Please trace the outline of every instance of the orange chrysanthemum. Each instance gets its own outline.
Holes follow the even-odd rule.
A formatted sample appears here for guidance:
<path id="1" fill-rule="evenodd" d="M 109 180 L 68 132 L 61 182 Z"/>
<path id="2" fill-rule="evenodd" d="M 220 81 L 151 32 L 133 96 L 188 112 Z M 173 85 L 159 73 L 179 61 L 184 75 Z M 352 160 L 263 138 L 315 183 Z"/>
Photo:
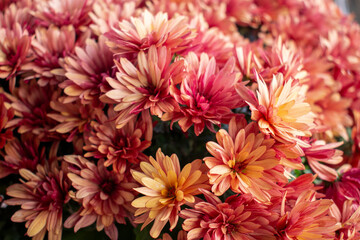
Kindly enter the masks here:
<path id="1" fill-rule="evenodd" d="M 66 165 L 64 164 L 60 168 L 55 160 L 51 165 L 38 165 L 36 174 L 26 169 L 22 169 L 18 172 L 26 180 L 20 184 L 14 184 L 7 188 L 7 195 L 14 197 L 4 202 L 9 205 L 21 205 L 22 209 L 17 211 L 10 219 L 14 222 L 26 222 L 25 226 L 28 228 L 27 233 L 28 236 L 40 240 L 44 239 L 46 232 L 48 232 L 48 239 L 60 240 L 62 235 L 62 217 L 63 205 L 69 201 L 68 190 L 70 185 L 66 175 Z"/>
<path id="2" fill-rule="evenodd" d="M 264 80 L 260 75 L 256 74 L 256 77 L 258 85 L 257 98 L 242 82 L 235 87 L 241 97 L 249 104 L 252 113 L 251 118 L 257 122 L 261 131 L 266 135 L 270 135 L 276 140 L 283 143 L 290 144 L 295 143 L 296 151 L 300 154 L 304 154 L 300 147 L 309 147 L 311 146 L 304 141 L 299 139 L 299 137 L 307 136 L 311 136 L 311 132 L 309 131 L 314 125 L 314 114 L 311 112 L 310 105 L 304 101 L 306 88 L 305 86 L 301 86 L 297 80 L 290 78 L 289 80 L 285 81 L 282 74 L 274 75 L 269 87 L 267 85 Z"/>
<path id="3" fill-rule="evenodd" d="M 134 182 L 129 180 L 127 176 L 115 173 L 106 169 L 103 160 L 100 160 L 97 165 L 80 156 L 68 155 L 63 159 L 71 164 L 69 168 L 70 172 L 68 176 L 72 183 L 73 187 L 77 190 L 75 193 L 71 192 L 70 195 L 81 204 L 81 208 L 67 219 L 64 224 L 65 228 L 70 228 L 74 227 L 75 232 L 81 228 L 86 227 L 92 224 L 96 221 L 96 228 L 99 232 L 104 229 L 106 234 L 113 240 L 118 239 L 118 232 L 114 222 L 125 224 L 125 217 L 131 218 L 134 210 L 129 203 L 134 199 L 135 195 L 133 188 L 139 186 Z"/>
<path id="4" fill-rule="evenodd" d="M 326 239 L 331 240 L 335 239 L 335 231 L 339 229 L 339 225 L 334 217 L 330 216 L 329 213 L 330 208 L 333 203 L 331 200 L 325 199 L 316 200 L 315 196 L 316 192 L 312 190 L 304 191 L 298 198 L 294 206 L 288 212 L 285 207 L 286 201 L 286 194 L 284 195 L 281 207 L 280 217 L 276 225 L 277 235 L 277 239 L 286 240 L 301 239 L 305 240 L 322 239 Z"/>
<path id="5" fill-rule="evenodd" d="M 108 82 L 113 89 L 107 92 L 105 96 L 118 103 L 113 110 L 120 112 L 116 120 L 117 128 L 123 127 L 130 119 L 136 117 L 142 110 L 150 109 L 151 114 L 161 117 L 164 112 L 170 112 L 178 107 L 176 102 L 169 94 L 169 79 L 177 75 L 183 71 L 182 60 L 170 65 L 172 57 L 171 52 L 165 47 L 156 48 L 155 46 L 151 46 L 147 54 L 142 51 L 138 54 L 137 62 L 139 66 L 135 67 L 127 58 L 121 58 L 119 62 L 115 62 L 120 72 L 116 74 L 117 79 L 107 78 Z"/>
<path id="6" fill-rule="evenodd" d="M 104 158 L 105 160 L 104 165 L 107 167 L 112 166 L 115 172 L 123 174 L 131 163 L 137 165 L 142 161 L 147 160 L 147 156 L 141 152 L 150 146 L 153 132 L 152 120 L 148 112 L 143 112 L 138 120 L 134 119 L 130 121 L 121 129 L 117 129 L 114 121 L 115 113 L 110 109 L 107 116 L 101 112 L 99 117 L 99 122 L 91 122 L 92 129 L 86 145 L 84 146 L 84 150 L 88 151 L 85 155 L 85 157 L 94 157 L 99 159 Z"/>
<path id="7" fill-rule="evenodd" d="M 4 100 L 4 97 L 0 95 L 0 149 L 2 149 L 6 143 L 6 141 L 11 139 L 13 138 L 13 134 L 12 130 L 8 129 L 7 128 L 7 124 L 14 116 L 14 109 L 11 108 L 11 107 L 8 109 Z"/>
<path id="8" fill-rule="evenodd" d="M 179 160 L 175 154 L 170 157 L 164 155 L 159 148 L 156 154 L 156 160 L 150 156 L 150 163 L 141 161 L 140 166 L 142 172 L 132 171 L 133 178 L 140 183 L 143 187 L 134 189 L 138 192 L 145 195 L 136 199 L 132 202 L 132 206 L 138 208 L 135 213 L 135 216 L 139 216 L 135 220 L 136 223 L 144 223 L 142 229 L 154 220 L 154 223 L 150 231 L 150 235 L 156 239 L 165 225 L 169 220 L 170 224 L 170 229 L 174 229 L 178 221 L 180 208 L 184 204 L 195 202 L 194 195 L 200 194 L 199 188 L 209 188 L 207 183 L 208 179 L 206 175 L 201 160 L 196 160 L 188 164 L 181 170 Z"/>
<path id="9" fill-rule="evenodd" d="M 229 127 L 229 133 L 222 128 L 217 132 L 216 136 L 218 143 L 212 142 L 208 142 L 206 147 L 213 157 L 207 157 L 203 159 L 210 170 L 208 174 L 212 187 L 212 191 L 217 195 L 223 195 L 230 187 L 234 192 L 241 193 L 251 193 L 256 200 L 263 202 L 269 202 L 272 195 L 276 193 L 279 189 L 275 183 L 278 182 L 288 182 L 284 175 L 282 166 L 279 165 L 279 159 L 277 159 L 275 150 L 272 148 L 275 142 L 273 139 L 267 139 L 263 133 L 260 133 L 254 122 L 247 125 L 246 121 L 242 118 L 237 121 L 234 117 L 230 122 Z"/>
<path id="10" fill-rule="evenodd" d="M 141 51 L 147 51 L 153 44 L 157 47 L 165 46 L 168 49 L 173 53 L 183 50 L 187 47 L 195 36 L 194 32 L 190 28 L 185 17 L 183 16 L 179 16 L 168 19 L 167 13 L 158 12 L 155 16 L 146 10 L 137 18 L 130 17 L 130 21 L 125 20 L 119 23 L 119 27 L 117 28 L 113 27 L 111 31 L 104 35 L 109 39 L 108 45 L 114 53 L 119 54 L 137 53 Z"/>

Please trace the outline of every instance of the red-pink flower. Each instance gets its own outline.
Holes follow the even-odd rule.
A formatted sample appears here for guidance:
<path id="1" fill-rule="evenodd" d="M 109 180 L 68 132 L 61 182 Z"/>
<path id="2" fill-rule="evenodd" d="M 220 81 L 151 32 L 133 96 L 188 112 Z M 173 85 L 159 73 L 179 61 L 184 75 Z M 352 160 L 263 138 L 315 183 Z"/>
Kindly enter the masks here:
<path id="1" fill-rule="evenodd" d="M 141 50 L 137 57 L 137 66 L 125 58 L 121 58 L 119 62 L 115 62 L 119 71 L 116 75 L 116 79 L 108 77 L 107 80 L 112 89 L 106 93 L 106 97 L 116 103 L 114 110 L 119 112 L 116 122 L 118 128 L 122 127 L 131 119 L 137 116 L 141 111 L 149 109 L 152 115 L 162 116 L 163 112 L 170 112 L 179 107 L 175 100 L 169 95 L 169 82 L 171 78 L 178 77 L 183 70 L 183 62 L 179 61 L 171 64 L 172 55 L 169 49 L 162 47 L 157 48 L 153 45 L 149 49 L 147 54 Z"/>
<path id="2" fill-rule="evenodd" d="M 67 166 L 63 163 L 60 168 L 57 161 L 53 161 L 50 165 L 47 163 L 37 166 L 37 171 L 34 173 L 26 169 L 21 169 L 19 172 L 24 179 L 22 183 L 18 184 L 14 184 L 7 188 L 7 195 L 14 197 L 5 201 L 6 204 L 11 205 L 21 205 L 21 209 L 16 212 L 10 219 L 14 222 L 26 222 L 25 226 L 28 228 L 27 233 L 28 236 L 40 240 L 44 239 L 46 232 L 48 232 L 48 239 L 60 240 L 62 235 L 62 219 L 63 205 L 69 201 L 68 191 L 70 186 L 68 178 L 66 176 L 66 170 Z"/>
<path id="3" fill-rule="evenodd" d="M 11 129 L 7 129 L 7 125 L 10 120 L 14 117 L 14 109 L 10 108 L 12 107 L 7 108 L 4 99 L 4 97 L 0 95 L 0 140 L 0 149 L 2 149 L 6 143 L 6 141 L 12 139 L 13 137 L 13 132 Z"/>
<path id="4" fill-rule="evenodd" d="M 153 132 L 152 120 L 148 112 L 143 112 L 138 119 L 132 119 L 123 127 L 119 129 L 116 126 L 114 119 L 116 115 L 112 109 L 108 109 L 108 116 L 107 116 L 101 112 L 97 122 L 91 122 L 91 131 L 85 146 L 84 145 L 84 150 L 86 150 L 85 157 L 94 157 L 99 159 L 103 158 L 105 167 L 113 166 L 114 171 L 122 174 L 127 170 L 129 165 L 133 164 L 137 165 L 148 158 L 148 157 L 141 152 L 150 146 Z"/>
<path id="5" fill-rule="evenodd" d="M 14 109 L 16 118 L 15 118 L 8 122 L 7 127 L 18 127 L 18 133 L 22 134 L 30 132 L 38 137 L 42 141 L 52 141 L 62 139 L 61 134 L 49 132 L 51 129 L 56 126 L 56 121 L 48 117 L 47 114 L 51 112 L 50 101 L 58 98 L 60 94 L 59 89 L 56 91 L 54 86 L 49 86 L 40 87 L 35 80 L 26 83 L 21 80 L 19 88 L 15 88 L 13 95 L 7 94 L 5 95 L 11 102 L 11 107 Z"/>
<path id="6" fill-rule="evenodd" d="M 21 74 L 23 71 L 22 66 L 32 60 L 32 55 L 30 49 L 31 41 L 31 37 L 26 30 L 22 29 L 21 25 L 17 22 L 12 25 L 5 28 L 0 28 L 0 78 L 4 78 L 11 81 L 9 82 L 11 92 L 15 88 L 16 76 Z"/>
<path id="7" fill-rule="evenodd" d="M 337 171 L 333 168 L 329 166 L 319 163 L 321 162 L 327 164 L 334 165 L 339 164 L 343 160 L 342 156 L 343 152 L 341 150 L 337 150 L 334 148 L 341 146 L 343 142 L 332 143 L 328 144 L 321 140 L 317 140 L 312 142 L 310 148 L 305 148 L 304 150 L 305 156 L 309 165 L 313 171 L 317 174 L 319 178 L 323 179 L 323 180 L 331 182 L 336 180 L 338 176 Z"/>
<path id="8" fill-rule="evenodd" d="M 65 75 L 67 79 L 59 85 L 69 97 L 68 100 L 73 101 L 80 98 L 82 104 L 92 103 L 96 107 L 101 104 L 99 100 L 101 93 L 106 91 L 108 87 L 105 78 L 108 77 L 114 77 L 115 71 L 113 59 L 113 55 L 105 44 L 105 38 L 101 35 L 97 42 L 91 39 L 87 39 L 85 46 L 83 48 L 77 47 L 75 49 L 75 55 L 66 57 L 64 61 L 64 65 Z"/>
<path id="9" fill-rule="evenodd" d="M 205 190 L 201 190 L 205 197 L 206 201 L 196 203 L 193 209 L 186 209 L 181 211 L 180 217 L 186 219 L 183 223 L 183 229 L 188 232 L 187 237 L 189 240 L 198 239 L 210 240 L 214 239 L 225 240 L 252 239 L 259 239 L 275 240 L 274 229 L 270 224 L 272 220 L 271 213 L 267 211 L 267 207 L 253 200 L 250 194 L 234 195 L 227 198 L 224 203 L 218 198 L 211 193 Z"/>
<path id="10" fill-rule="evenodd" d="M 233 115 L 231 110 L 243 106 L 243 100 L 237 96 L 234 86 L 238 81 L 240 76 L 235 70 L 235 62 L 234 58 L 230 58 L 223 68 L 219 69 L 217 65 L 214 57 L 210 58 L 207 54 L 203 53 L 200 57 L 196 56 L 192 51 L 185 57 L 186 72 L 184 77 L 172 79 L 172 84 L 170 88 L 172 96 L 174 97 L 180 106 L 180 110 L 171 111 L 167 111 L 162 118 L 163 122 L 171 119 L 172 123 L 177 121 L 185 133 L 193 124 L 195 134 L 198 135 L 204 130 L 205 126 L 214 132 L 213 124 L 218 125 L 222 123 L 227 123 Z"/>
<path id="11" fill-rule="evenodd" d="M 16 138 L 6 144 L 4 150 L 5 150 L 4 159 L 3 161 L 0 161 L 0 178 L 6 177 L 8 174 L 18 173 L 20 169 L 27 169 L 31 171 L 35 171 L 38 164 L 45 164 L 45 148 L 39 149 L 40 142 L 38 138 L 31 134 L 23 134 L 20 141 Z"/>
<path id="12" fill-rule="evenodd" d="M 105 233 L 113 240 L 118 239 L 118 232 L 115 223 L 126 224 L 125 218 L 132 218 L 134 210 L 130 204 L 136 195 L 133 189 L 138 186 L 135 182 L 131 181 L 129 176 L 123 174 L 115 173 L 105 168 L 103 160 L 99 160 L 97 165 L 80 156 L 68 155 L 63 159 L 70 164 L 68 176 L 72 183 L 72 186 L 78 191 L 69 193 L 72 198 L 80 203 L 81 208 L 67 219 L 63 225 L 67 228 L 74 228 L 75 232 L 96 222 L 96 227 L 97 231 L 105 230 Z"/>

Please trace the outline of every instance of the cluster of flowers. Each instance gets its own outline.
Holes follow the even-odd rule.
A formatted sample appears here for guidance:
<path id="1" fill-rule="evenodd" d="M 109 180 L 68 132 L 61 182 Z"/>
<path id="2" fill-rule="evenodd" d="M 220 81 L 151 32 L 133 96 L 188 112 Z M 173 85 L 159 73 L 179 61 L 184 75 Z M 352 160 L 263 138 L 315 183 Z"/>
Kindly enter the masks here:
<path id="1" fill-rule="evenodd" d="M 169 230 L 181 228 L 177 239 L 360 239 L 360 29 L 351 16 L 344 15 L 331 0 L 181 0 L 3 0 L 0 4 L 0 112 L 1 142 L 0 177 L 2 182 L 12 176 L 21 181 L 8 186 L 1 200 L 6 205 L 20 205 L 21 209 L 15 212 L 11 218 L 12 222 L 25 222 L 28 236 L 34 239 L 61 239 L 63 227 L 76 231 L 96 223 L 97 231 L 104 231 L 112 239 L 118 239 L 117 224 L 151 225 L 150 235 L 154 238 L 170 239 Z M 169 121 L 169 128 L 179 128 L 189 138 L 195 138 L 202 134 L 213 134 L 215 140 L 206 142 L 204 159 L 178 159 L 177 155 L 166 156 L 157 145 L 152 157 L 146 152 L 158 136 L 153 135 L 156 124 Z M 73 213 L 65 206 L 76 203 L 78 207 Z M 64 211 L 70 211 L 70 216 L 63 219 Z"/>

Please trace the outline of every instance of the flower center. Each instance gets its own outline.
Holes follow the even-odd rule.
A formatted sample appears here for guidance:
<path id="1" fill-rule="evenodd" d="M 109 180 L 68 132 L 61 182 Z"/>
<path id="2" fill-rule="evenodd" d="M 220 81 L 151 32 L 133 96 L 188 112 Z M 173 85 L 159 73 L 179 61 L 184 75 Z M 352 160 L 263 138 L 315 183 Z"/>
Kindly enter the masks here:
<path id="1" fill-rule="evenodd" d="M 102 183 L 100 187 L 103 192 L 108 195 L 112 195 L 110 194 L 115 190 L 116 186 L 114 183 L 115 182 L 110 181 L 106 181 Z"/>

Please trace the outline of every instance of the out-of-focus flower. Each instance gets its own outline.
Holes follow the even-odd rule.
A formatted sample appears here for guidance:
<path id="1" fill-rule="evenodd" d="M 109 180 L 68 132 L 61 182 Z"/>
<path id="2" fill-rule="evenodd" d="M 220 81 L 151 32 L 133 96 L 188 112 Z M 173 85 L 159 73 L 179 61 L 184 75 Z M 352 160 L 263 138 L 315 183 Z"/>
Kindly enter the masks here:
<path id="1" fill-rule="evenodd" d="M 133 164 L 138 165 L 141 161 L 145 161 L 148 157 L 141 152 L 150 146 L 153 132 L 152 120 L 148 112 L 143 112 L 138 119 L 131 119 L 123 128 L 117 129 L 114 120 L 113 120 L 117 115 L 110 109 L 107 116 L 101 112 L 99 117 L 99 122 L 92 122 L 91 127 L 92 129 L 86 145 L 84 146 L 84 150 L 89 151 L 84 155 L 87 157 L 103 158 L 105 159 L 104 163 L 105 167 L 113 166 L 114 171 L 122 174 L 126 171 L 129 164 Z"/>
<path id="2" fill-rule="evenodd" d="M 204 130 L 205 126 L 214 132 L 213 124 L 218 125 L 222 123 L 227 123 L 233 115 L 231 110 L 243 106 L 243 100 L 237 96 L 234 86 L 238 81 L 240 77 L 238 73 L 234 71 L 235 66 L 235 62 L 234 58 L 230 58 L 223 68 L 219 69 L 217 65 L 214 57 L 210 58 L 207 54 L 203 53 L 198 57 L 195 53 L 191 52 L 185 57 L 186 72 L 184 77 L 172 79 L 172 84 L 169 90 L 180 106 L 180 110 L 171 111 L 167 111 L 162 118 L 163 122 L 171 119 L 172 123 L 178 121 L 181 128 L 185 133 L 193 124 L 195 134 L 198 135 Z"/>
<path id="3" fill-rule="evenodd" d="M 351 159 L 350 160 L 351 165 L 354 167 L 360 168 L 360 109 L 358 110 L 353 110 L 354 122 L 355 123 L 352 129 L 352 134 L 351 134 L 353 142 Z"/>
<path id="4" fill-rule="evenodd" d="M 30 8 L 26 6 L 21 6 L 21 5 L 18 0 L 16 5 L 15 3 L 14 3 L 10 5 L 2 12 L 0 12 L 0 27 L 6 28 L 14 26 L 16 24 L 20 24 L 20 25 L 23 30 L 27 30 L 29 34 L 33 34 L 35 29 L 35 23 L 34 18 L 30 13 Z"/>
<path id="5" fill-rule="evenodd" d="M 239 94 L 249 105 L 252 113 L 251 118 L 257 122 L 261 131 L 265 134 L 271 136 L 278 141 L 287 144 L 291 144 L 295 143 L 296 150 L 300 156 L 303 152 L 300 147 L 310 147 L 310 145 L 298 138 L 311 136 L 309 129 L 314 126 L 314 114 L 311 112 L 310 105 L 304 101 L 306 88 L 305 86 L 301 86 L 297 80 L 291 78 L 287 81 L 284 80 L 282 74 L 274 75 L 269 87 L 266 84 L 263 78 L 257 74 L 256 76 L 258 85 L 257 98 L 254 93 L 245 87 L 245 86 L 242 82 L 235 87 Z"/>
<path id="6" fill-rule="evenodd" d="M 80 98 L 82 104 L 92 103 L 95 107 L 100 105 L 99 97 L 102 92 L 105 92 L 107 84 L 105 78 L 108 77 L 114 77 L 115 73 L 113 58 L 113 55 L 105 44 L 105 38 L 101 35 L 96 43 L 93 39 L 87 39 L 86 44 L 84 48 L 76 47 L 75 50 L 76 55 L 71 57 L 70 56 L 65 58 L 64 65 L 65 75 L 68 79 L 59 85 L 69 97 L 68 99 L 73 101 Z"/>
<path id="7" fill-rule="evenodd" d="M 146 51 L 153 45 L 158 48 L 163 46 L 175 53 L 187 48 L 191 41 L 195 36 L 195 32 L 189 28 L 186 17 L 182 16 L 178 16 L 168 19 L 167 13 L 158 12 L 155 16 L 146 10 L 137 18 L 130 17 L 130 21 L 124 20 L 120 22 L 118 27 L 113 27 L 111 31 L 104 35 L 110 40 L 107 43 L 113 52 L 120 55 L 138 53 L 141 51 Z"/>
<path id="8" fill-rule="evenodd" d="M 20 141 L 16 138 L 9 142 L 5 145 L 4 161 L 0 161 L 0 178 L 6 177 L 8 174 L 18 173 L 20 169 L 27 169 L 32 172 L 35 171 L 38 164 L 45 164 L 45 148 L 39 149 L 40 142 L 38 138 L 31 134 L 23 134 Z"/>
<path id="9" fill-rule="evenodd" d="M 169 220 L 170 224 L 170 230 L 174 229 L 178 221 L 180 208 L 183 204 L 191 204 L 195 202 L 195 195 L 200 194 L 199 188 L 209 188 L 208 182 L 208 178 L 205 173 L 206 168 L 199 159 L 187 164 L 181 171 L 179 160 L 175 154 L 169 156 L 165 156 L 159 148 L 156 154 L 156 160 L 150 156 L 149 162 L 141 162 L 140 165 L 142 172 L 132 171 L 133 178 L 143 186 L 134 189 L 144 195 L 136 199 L 132 202 L 132 206 L 138 208 L 135 213 L 136 218 L 134 223 L 144 223 L 142 229 L 154 220 L 154 223 L 150 231 L 150 235 L 156 239 L 165 225 Z"/>
<path id="10" fill-rule="evenodd" d="M 185 240 L 189 239 L 187 237 L 187 233 L 185 231 L 181 230 L 178 233 L 177 238 L 175 239 L 180 240 Z M 173 240 L 169 234 L 168 233 L 164 233 L 161 239 L 156 239 L 159 240 Z"/>
<path id="11" fill-rule="evenodd" d="M 360 210 L 359 206 L 355 211 L 353 207 L 352 200 L 347 200 L 343 203 L 342 212 L 340 212 L 339 208 L 334 203 L 331 207 L 330 210 L 330 214 L 337 219 L 337 221 L 341 223 L 341 227 L 338 231 L 336 235 L 336 239 L 341 240 L 355 240 L 360 238 Z"/>
<path id="12" fill-rule="evenodd" d="M 37 9 L 32 13 L 37 19 L 38 24 L 42 26 L 47 27 L 52 24 L 53 24 L 59 27 L 64 26 L 73 25 L 76 30 L 85 31 L 86 27 L 92 21 L 87 14 L 91 11 L 94 0 L 64 0 L 60 1 L 56 0 L 49 0 L 45 1 L 41 0 L 34 0 L 34 5 Z"/>
<path id="13" fill-rule="evenodd" d="M 117 3 L 113 1 L 102 0 L 98 0 L 93 4 L 93 8 L 89 15 L 93 23 L 90 24 L 90 28 L 95 35 L 99 36 L 106 33 L 110 31 L 112 27 L 114 27 L 121 21 L 125 19 L 127 20 L 135 14 L 136 5 L 134 1 Z"/>
<path id="14" fill-rule="evenodd" d="M 352 200 L 352 207 L 354 211 L 360 207 L 360 168 L 352 168 L 343 174 L 340 181 L 335 182 L 326 189 L 326 197 L 332 199 L 336 204 L 341 212 L 345 201 L 348 200 Z"/>
<path id="15" fill-rule="evenodd" d="M 50 105 L 53 110 L 52 112 L 47 114 L 47 118 L 48 117 L 58 122 L 60 122 L 53 128 L 49 131 L 56 132 L 62 134 L 69 134 L 66 141 L 70 142 L 73 141 L 74 137 L 80 135 L 88 135 L 90 128 L 90 123 L 94 116 L 96 112 L 103 111 L 97 108 L 93 108 L 89 105 L 82 105 L 79 100 L 75 102 L 69 103 L 64 103 L 57 99 L 50 102 Z"/>
<path id="16" fill-rule="evenodd" d="M 71 197 L 81 204 L 81 208 L 67 219 L 63 225 L 67 228 L 74 228 L 75 233 L 81 228 L 87 227 L 96 221 L 96 227 L 97 231 L 105 230 L 105 233 L 113 240 L 118 239 L 118 231 L 114 222 L 125 224 L 125 217 L 132 218 L 134 210 L 130 204 L 136 195 L 132 188 L 139 186 L 134 182 L 129 180 L 125 175 L 112 172 L 106 169 L 103 160 L 99 160 L 97 165 L 80 156 L 72 155 L 67 155 L 63 159 L 70 164 L 68 176 L 72 183 L 72 186 L 78 191 L 74 192 L 70 192 Z"/>
<path id="17" fill-rule="evenodd" d="M 288 182 L 283 173 L 283 169 L 276 157 L 276 152 L 272 147 L 275 142 L 275 139 L 266 139 L 264 134 L 260 132 L 255 123 L 247 124 L 245 118 L 239 119 L 232 118 L 229 124 L 229 133 L 222 128 L 216 133 L 217 143 L 211 142 L 206 143 L 206 148 L 213 157 L 208 157 L 204 158 L 205 163 L 210 169 L 208 174 L 210 182 L 212 184 L 212 191 L 217 195 L 223 195 L 229 188 L 236 193 L 251 193 L 255 199 L 262 202 L 269 203 L 273 192 L 280 194 L 275 182 Z"/>
<path id="18" fill-rule="evenodd" d="M 201 190 L 207 200 L 195 204 L 194 209 L 186 209 L 181 211 L 180 216 L 185 219 L 183 225 L 183 229 L 188 232 L 187 236 L 189 240 L 202 239 L 206 240 L 215 239 L 226 239 L 230 240 L 245 239 L 262 239 L 275 240 L 274 229 L 270 224 L 271 220 L 271 213 L 267 211 L 266 206 L 259 203 L 253 200 L 250 194 L 234 195 L 227 198 L 224 203 L 218 198 L 208 191 Z"/>
<path id="19" fill-rule="evenodd" d="M 319 178 L 323 179 L 323 180 L 331 182 L 336 180 L 338 176 L 337 171 L 333 168 L 329 166 L 320 163 L 320 162 L 332 165 L 338 164 L 343 160 L 342 156 L 343 152 L 335 149 L 343 144 L 343 142 L 339 142 L 327 144 L 321 140 L 317 140 L 311 143 L 311 147 L 303 149 L 308 163 L 312 170 L 317 174 Z"/>
<path id="20" fill-rule="evenodd" d="M 14 222 L 26 222 L 25 226 L 28 228 L 27 233 L 28 236 L 40 240 L 44 239 L 46 232 L 48 232 L 48 239 L 60 240 L 62 235 L 62 219 L 63 205 L 69 201 L 68 191 L 70 186 L 66 174 L 67 165 L 63 164 L 60 168 L 57 161 L 53 161 L 50 167 L 47 163 L 44 165 L 39 165 L 38 164 L 36 174 L 27 169 L 20 169 L 19 174 L 26 180 L 19 184 L 14 184 L 7 188 L 7 195 L 14 197 L 5 201 L 6 204 L 11 205 L 21 205 L 21 209 L 16 212 L 10 219 Z"/>
<path id="21" fill-rule="evenodd" d="M 330 215 L 330 208 L 333 203 L 330 199 L 322 199 L 316 200 L 315 196 L 316 192 L 310 190 L 302 193 L 298 198 L 293 208 L 287 211 L 285 206 L 286 202 L 286 192 L 284 195 L 281 207 L 280 217 L 276 225 L 277 235 L 276 233 L 277 239 L 285 240 L 298 239 L 326 239 L 331 240 L 335 239 L 335 233 L 340 227 L 335 218 Z"/>
<path id="22" fill-rule="evenodd" d="M 115 106 L 114 110 L 119 112 L 116 122 L 118 128 L 122 128 L 129 120 L 137 116 L 141 111 L 149 109 L 152 115 L 162 116 L 163 112 L 171 112 L 178 107 L 177 102 L 169 95 L 169 80 L 180 74 L 183 70 L 183 62 L 180 61 L 170 64 L 172 57 L 170 50 L 165 47 L 156 48 L 155 46 L 151 46 L 147 54 L 142 51 L 138 54 L 137 61 L 138 65 L 136 68 L 127 58 L 121 58 L 119 62 L 115 62 L 119 71 L 116 75 L 117 79 L 110 78 L 106 78 L 112 89 L 106 93 L 106 97 L 118 104 Z"/>
<path id="23" fill-rule="evenodd" d="M 13 134 L 12 130 L 8 129 L 7 130 L 7 125 L 10 120 L 14 117 L 14 109 L 10 108 L 12 107 L 7 108 L 5 103 L 4 101 L 4 97 L 0 95 L 0 140 L 0 149 L 2 149 L 6 143 L 6 141 L 11 139 L 13 138 Z"/>
<path id="24" fill-rule="evenodd" d="M 50 101 L 58 98 L 60 94 L 59 90 L 55 90 L 54 86 L 50 86 L 40 87 L 35 80 L 25 83 L 24 81 L 20 82 L 19 88 L 16 88 L 13 95 L 6 94 L 6 97 L 10 99 L 11 103 L 10 105 L 14 110 L 16 118 L 15 118 L 8 122 L 7 127 L 18 127 L 18 133 L 22 134 L 30 132 L 37 136 L 42 141 L 52 141 L 62 139 L 61 134 L 49 132 L 55 126 L 57 122 L 47 116 L 47 114 L 53 111 L 50 107 Z"/>
<path id="25" fill-rule="evenodd" d="M 29 62 L 33 59 L 30 49 L 31 41 L 31 37 L 28 33 L 27 30 L 23 30 L 19 23 L 16 23 L 12 26 L 8 26 L 5 28 L 0 28 L 0 77 L 5 79 L 10 80 L 9 86 L 11 91 L 13 91 L 15 87 L 16 81 L 16 76 L 23 73 L 22 66 Z"/>
<path id="26" fill-rule="evenodd" d="M 32 42 L 32 49 L 36 58 L 32 62 L 25 65 L 24 68 L 29 71 L 35 71 L 34 76 L 31 77 L 39 78 L 38 83 L 40 86 L 44 86 L 48 84 L 56 85 L 66 79 L 63 75 L 64 70 L 62 69 L 63 65 L 63 58 L 68 55 L 74 52 L 74 49 L 77 44 L 75 30 L 72 25 L 59 28 L 53 25 L 48 28 L 37 28 L 35 32 L 35 37 Z"/>

